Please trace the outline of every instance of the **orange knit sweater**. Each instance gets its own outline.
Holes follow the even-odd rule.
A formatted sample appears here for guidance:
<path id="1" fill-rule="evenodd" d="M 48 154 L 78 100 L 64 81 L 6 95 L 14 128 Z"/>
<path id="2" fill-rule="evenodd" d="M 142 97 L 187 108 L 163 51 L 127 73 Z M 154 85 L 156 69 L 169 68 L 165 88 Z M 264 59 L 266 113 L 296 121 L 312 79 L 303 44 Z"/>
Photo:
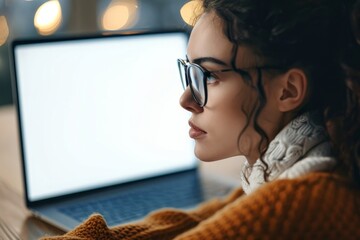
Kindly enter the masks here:
<path id="1" fill-rule="evenodd" d="M 296 179 L 277 180 L 267 183 L 249 195 L 244 195 L 242 190 L 236 190 L 225 199 L 220 199 L 209 201 L 190 211 L 181 211 L 173 209 L 163 209 L 151 214 L 142 221 L 118 226 L 113 228 L 108 228 L 104 219 L 99 215 L 94 215 L 75 229 L 62 236 L 43 238 L 44 239 L 56 239 L 60 240 L 79 239 L 157 239 L 195 240 L 254 239 L 360 239 L 360 191 L 352 188 L 350 182 L 344 178 L 334 174 L 324 173 L 312 173 Z"/>

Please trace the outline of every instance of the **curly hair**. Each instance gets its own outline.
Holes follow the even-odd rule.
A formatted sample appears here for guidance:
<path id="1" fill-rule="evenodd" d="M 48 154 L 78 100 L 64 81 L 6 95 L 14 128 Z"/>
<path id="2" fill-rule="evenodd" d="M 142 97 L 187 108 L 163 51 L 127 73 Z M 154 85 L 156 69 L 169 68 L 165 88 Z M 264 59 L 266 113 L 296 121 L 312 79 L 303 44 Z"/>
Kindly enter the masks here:
<path id="1" fill-rule="evenodd" d="M 333 140 L 337 143 L 336 145 L 339 157 L 349 174 L 359 188 L 360 186 L 360 0 L 358 0 L 350 10 L 350 16 L 351 26 L 353 31 L 351 36 L 345 47 L 341 49 L 342 56 L 341 57 L 341 62 L 345 75 L 345 81 L 347 85 L 347 102 L 344 115 L 335 123 L 336 138 Z"/>
<path id="2" fill-rule="evenodd" d="M 348 147 L 343 144 L 338 147 L 341 158 L 352 159 L 355 153 L 348 157 L 344 153 L 350 146 L 357 148 L 357 160 L 359 156 L 359 145 L 355 135 L 359 130 L 359 122 L 358 115 L 349 116 L 346 109 L 351 108 L 346 96 L 349 95 L 344 79 L 345 73 L 339 62 L 340 53 L 338 49 L 343 49 L 347 43 L 351 30 L 349 22 L 349 10 L 353 4 L 353 0 L 295 0 L 289 1 L 272 0 L 203 0 L 203 12 L 214 12 L 222 21 L 224 34 L 233 45 L 233 50 L 231 62 L 234 70 L 236 69 L 236 59 L 238 46 L 244 46 L 250 48 L 258 59 L 262 59 L 258 69 L 258 79 L 252 87 L 257 90 L 258 99 L 252 110 L 246 113 L 247 121 L 245 128 L 249 126 L 249 121 L 253 121 L 254 128 L 261 137 L 258 149 L 261 161 L 266 165 L 263 158 L 269 143 L 269 138 L 258 122 L 258 117 L 266 103 L 266 98 L 261 77 L 262 71 L 267 71 L 261 69 L 261 65 L 275 65 L 280 67 L 284 72 L 291 68 L 298 68 L 303 70 L 308 79 L 308 90 L 309 96 L 303 106 L 298 110 L 297 114 L 309 111 L 318 111 L 323 113 L 323 124 L 334 119 L 338 119 L 341 115 L 346 123 L 340 127 L 345 128 L 347 124 L 356 125 L 356 129 L 346 129 L 347 135 L 343 137 L 348 140 Z M 354 169 L 355 175 L 359 176 L 359 165 Z M 265 180 L 268 175 L 268 169 L 265 169 Z M 333 141 L 339 142 L 339 139 Z"/>

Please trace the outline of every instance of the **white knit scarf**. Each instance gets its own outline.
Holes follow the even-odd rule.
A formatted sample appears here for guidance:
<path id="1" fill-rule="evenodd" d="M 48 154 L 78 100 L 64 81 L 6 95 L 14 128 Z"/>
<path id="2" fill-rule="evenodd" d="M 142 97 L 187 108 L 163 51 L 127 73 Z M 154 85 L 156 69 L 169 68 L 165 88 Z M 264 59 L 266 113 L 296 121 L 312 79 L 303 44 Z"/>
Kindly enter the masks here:
<path id="1" fill-rule="evenodd" d="M 269 175 L 267 181 L 283 178 L 295 178 L 311 172 L 324 171 L 329 170 L 335 166 L 336 160 L 331 155 L 331 148 L 327 133 L 325 129 L 319 122 L 319 115 L 315 113 L 306 113 L 294 119 L 283 129 L 279 133 L 270 143 L 268 148 L 262 160 L 267 164 Z M 266 182 L 264 178 L 264 171 L 266 167 L 264 163 L 259 159 L 251 166 L 246 160 L 242 168 L 241 175 L 241 181 L 242 187 L 246 194 L 250 193 Z"/>

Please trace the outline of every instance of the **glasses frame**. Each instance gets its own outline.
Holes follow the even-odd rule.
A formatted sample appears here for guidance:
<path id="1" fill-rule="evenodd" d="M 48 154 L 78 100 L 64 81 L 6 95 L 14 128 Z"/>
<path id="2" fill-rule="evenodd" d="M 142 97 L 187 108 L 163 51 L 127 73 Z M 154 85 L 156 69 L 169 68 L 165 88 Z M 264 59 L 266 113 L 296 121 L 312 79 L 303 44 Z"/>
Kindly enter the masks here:
<path id="1" fill-rule="evenodd" d="M 210 75 L 214 73 L 226 72 L 235 71 L 244 76 L 244 75 L 248 75 L 250 74 L 246 71 L 242 69 L 225 69 L 210 71 L 207 70 L 198 64 L 194 63 L 190 63 L 188 60 L 178 59 L 178 66 L 181 80 L 184 90 L 189 86 L 192 94 L 192 96 L 195 101 L 200 107 L 204 107 L 206 105 L 208 96 L 207 87 L 207 80 Z M 192 86 L 191 78 L 189 77 L 190 73 L 189 66 L 195 67 L 201 70 L 203 74 L 203 80 L 202 78 L 204 89 L 204 101 L 199 100 L 195 93 L 195 91 Z M 185 75 L 185 79 L 183 79 L 182 69 L 184 71 Z"/>

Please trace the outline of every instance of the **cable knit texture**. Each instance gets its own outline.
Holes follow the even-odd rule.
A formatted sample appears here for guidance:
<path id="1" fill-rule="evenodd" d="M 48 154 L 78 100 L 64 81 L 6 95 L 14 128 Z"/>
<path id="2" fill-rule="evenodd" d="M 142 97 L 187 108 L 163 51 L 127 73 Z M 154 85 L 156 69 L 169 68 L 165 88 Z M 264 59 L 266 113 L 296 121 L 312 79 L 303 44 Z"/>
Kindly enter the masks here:
<path id="1" fill-rule="evenodd" d="M 270 143 L 267 151 L 264 156 L 262 162 L 259 158 L 252 166 L 247 161 L 243 165 L 241 179 L 242 187 L 247 194 L 253 191 L 266 182 L 264 175 L 264 171 L 268 168 L 269 175 L 267 180 L 271 181 L 278 178 L 294 178 L 305 174 L 311 172 L 328 170 L 332 168 L 336 165 L 336 160 L 331 155 L 331 148 L 327 133 L 325 129 L 320 123 L 320 115 L 314 112 L 301 115 L 289 123 Z"/>
<path id="2" fill-rule="evenodd" d="M 237 189 L 224 199 L 215 199 L 205 203 L 190 211 L 182 211 L 174 209 L 164 209 L 154 212 L 141 221 L 109 228 L 101 215 L 95 214 L 76 228 L 62 236 L 46 237 L 42 239 L 73 240 L 138 239 L 215 240 L 240 239 L 360 239 L 360 190 L 353 187 L 351 183 L 346 178 L 331 172 L 335 162 L 331 155 L 325 129 L 316 122 L 316 116 L 312 114 L 304 114 L 293 121 L 279 133 L 277 137 L 271 142 L 264 158 L 270 172 L 269 178 L 270 182 L 264 182 L 264 174 L 265 165 L 259 159 L 253 166 L 245 165 L 241 175 L 243 189 Z"/>

